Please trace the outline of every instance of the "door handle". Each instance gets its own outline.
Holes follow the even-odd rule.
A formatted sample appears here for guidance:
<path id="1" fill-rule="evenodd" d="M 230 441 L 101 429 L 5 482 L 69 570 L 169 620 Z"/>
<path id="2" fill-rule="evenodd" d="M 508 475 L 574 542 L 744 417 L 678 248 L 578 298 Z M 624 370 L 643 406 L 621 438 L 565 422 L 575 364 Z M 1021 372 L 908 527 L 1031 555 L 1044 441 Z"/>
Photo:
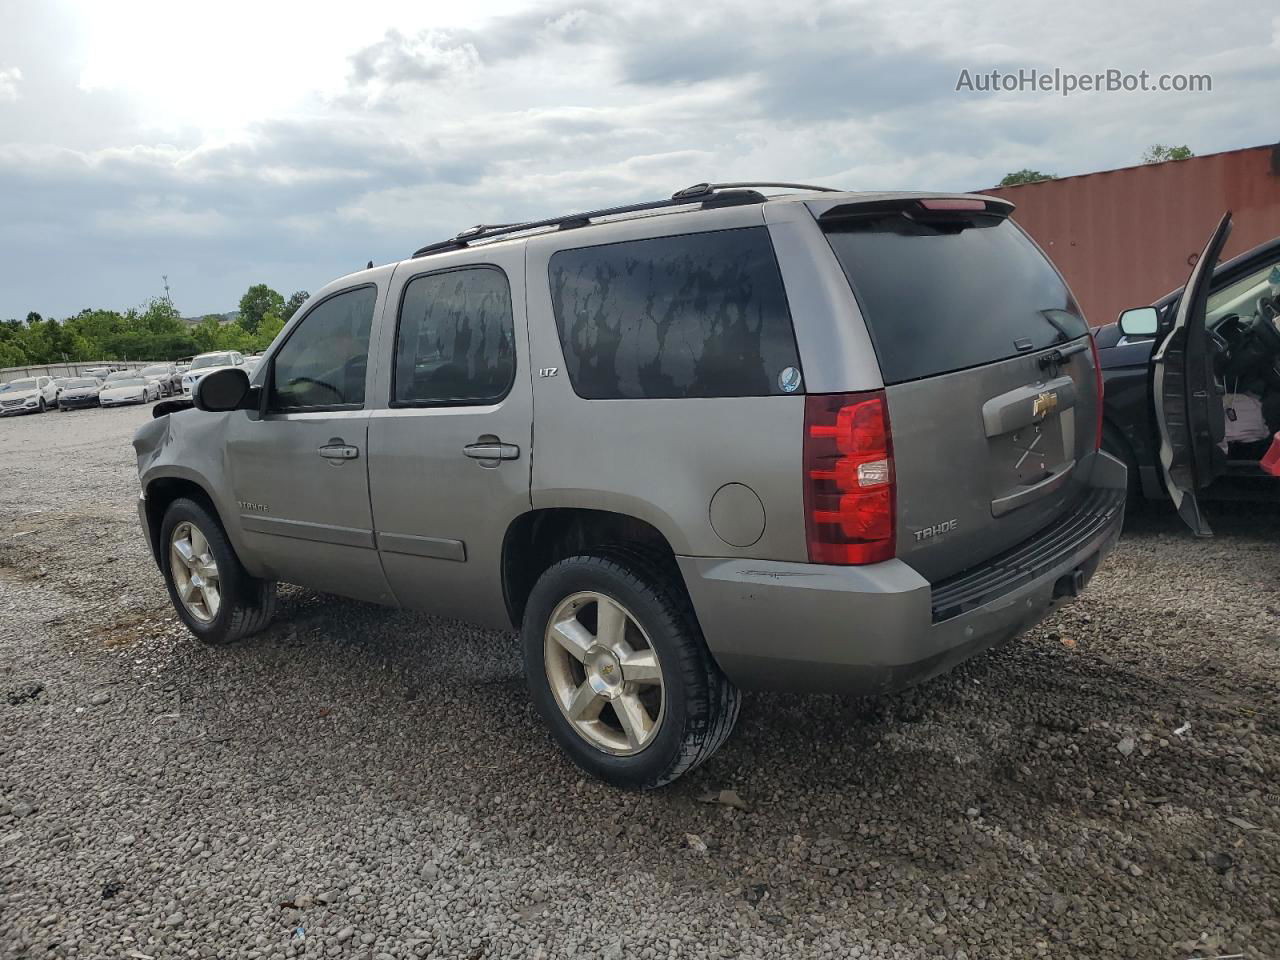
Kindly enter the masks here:
<path id="1" fill-rule="evenodd" d="M 463 447 L 463 453 L 470 458 L 485 461 L 516 460 L 520 457 L 520 448 L 514 444 L 493 441 L 489 442 L 474 443 Z"/>
<path id="2" fill-rule="evenodd" d="M 317 452 L 323 458 L 340 461 L 357 459 L 359 455 L 359 450 L 356 446 L 339 443 L 330 443 L 318 448 Z"/>

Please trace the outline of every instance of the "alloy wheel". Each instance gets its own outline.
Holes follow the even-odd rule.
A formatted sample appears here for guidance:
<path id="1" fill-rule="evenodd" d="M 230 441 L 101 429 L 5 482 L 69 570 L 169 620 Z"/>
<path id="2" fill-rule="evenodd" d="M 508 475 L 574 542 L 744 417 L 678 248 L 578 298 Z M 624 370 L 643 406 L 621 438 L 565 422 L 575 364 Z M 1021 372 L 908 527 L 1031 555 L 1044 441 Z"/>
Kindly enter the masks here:
<path id="1" fill-rule="evenodd" d="M 170 538 L 170 569 L 178 596 L 189 615 L 203 623 L 210 623 L 216 618 L 221 602 L 219 572 L 206 538 L 196 526 L 187 520 L 175 525 Z"/>
<path id="2" fill-rule="evenodd" d="M 635 755 L 648 746 L 661 728 L 666 702 L 663 675 L 657 652 L 635 617 L 622 604 L 597 591 L 582 591 L 565 598 L 552 613 L 544 637 L 544 658 L 549 687 L 562 713 L 581 737 L 600 750 L 619 756 Z"/>

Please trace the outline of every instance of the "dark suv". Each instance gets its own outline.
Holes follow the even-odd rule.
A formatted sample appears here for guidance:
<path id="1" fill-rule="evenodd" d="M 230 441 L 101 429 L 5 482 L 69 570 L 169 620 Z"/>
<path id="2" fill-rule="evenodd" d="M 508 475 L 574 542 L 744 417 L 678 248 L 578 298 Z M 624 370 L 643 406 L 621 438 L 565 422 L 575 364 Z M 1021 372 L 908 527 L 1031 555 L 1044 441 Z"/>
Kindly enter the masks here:
<path id="1" fill-rule="evenodd" d="M 1174 478 L 1188 494 L 1211 499 L 1280 501 L 1280 480 L 1262 471 L 1260 463 L 1280 428 L 1280 237 L 1213 267 L 1231 226 L 1228 213 L 1196 267 L 1189 285 L 1167 294 L 1152 305 L 1124 311 L 1117 321 L 1095 331 L 1105 384 L 1103 448 L 1128 464 L 1131 497 L 1168 498 L 1170 486 L 1161 463 L 1162 432 L 1153 395 L 1158 350 L 1177 326 L 1190 341 L 1191 356 L 1178 360 L 1209 365 L 1207 370 L 1178 373 L 1164 387 L 1174 421 L 1193 423 L 1199 434 L 1195 476 Z M 1209 530 L 1197 509 L 1191 525 L 1203 534 Z M 1197 385 L 1205 394 L 1199 397 L 1182 385 Z M 1199 294 L 1183 295 L 1198 284 Z"/>

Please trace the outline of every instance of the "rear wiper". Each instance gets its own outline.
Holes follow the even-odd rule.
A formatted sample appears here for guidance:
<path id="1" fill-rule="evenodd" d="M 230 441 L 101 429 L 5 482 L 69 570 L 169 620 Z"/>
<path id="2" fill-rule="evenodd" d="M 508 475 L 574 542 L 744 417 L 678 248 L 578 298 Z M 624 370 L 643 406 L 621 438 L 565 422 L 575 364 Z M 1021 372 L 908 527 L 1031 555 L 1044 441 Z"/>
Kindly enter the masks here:
<path id="1" fill-rule="evenodd" d="M 1056 310 L 1044 310 L 1039 313 L 1058 332 L 1056 342 L 1065 345 L 1056 349 L 1051 352 L 1040 357 L 1039 362 L 1041 369 L 1047 369 L 1052 366 L 1061 366 L 1067 358 L 1088 348 L 1088 340 L 1083 340 L 1076 343 L 1069 342 L 1081 335 L 1077 332 L 1074 337 L 1068 326 L 1055 316 Z M 1086 327 L 1085 335 L 1091 336 Z"/>
<path id="2" fill-rule="evenodd" d="M 1055 349 L 1039 358 L 1039 366 L 1043 370 L 1056 366 L 1062 366 L 1069 357 L 1089 349 L 1089 344 L 1087 340 L 1082 340 Z"/>

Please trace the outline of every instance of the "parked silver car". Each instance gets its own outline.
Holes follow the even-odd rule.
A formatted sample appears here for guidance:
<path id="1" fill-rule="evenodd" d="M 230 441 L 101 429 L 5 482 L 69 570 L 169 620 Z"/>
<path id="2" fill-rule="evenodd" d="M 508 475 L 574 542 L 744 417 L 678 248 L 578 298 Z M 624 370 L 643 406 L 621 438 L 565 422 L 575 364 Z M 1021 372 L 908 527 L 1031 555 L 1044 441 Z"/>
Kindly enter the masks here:
<path id="1" fill-rule="evenodd" d="M 474 228 L 400 262 L 355 273 L 323 287 L 282 331 L 251 381 L 238 369 L 209 374 L 195 391 L 195 409 L 159 416 L 137 432 L 141 522 L 179 615 L 198 638 L 220 644 L 260 630 L 272 616 L 276 580 L 519 632 L 531 696 L 562 747 L 587 771 L 617 785 L 651 789 L 706 761 L 733 729 L 742 688 L 875 693 L 917 683 L 1023 631 L 1082 588 L 1121 530 L 1125 467 L 1099 450 L 1099 370 L 1086 325 L 1060 274 L 1012 220 L 1007 200 L 967 195 L 837 192 L 808 187 L 769 197 L 761 190 L 789 185 L 698 185 L 667 200 L 511 226 Z"/>
<path id="2" fill-rule="evenodd" d="M 182 376 L 173 363 L 159 363 L 144 367 L 137 371 L 140 375 L 156 381 L 160 387 L 162 396 L 170 396 L 179 393 L 182 389 Z"/>

